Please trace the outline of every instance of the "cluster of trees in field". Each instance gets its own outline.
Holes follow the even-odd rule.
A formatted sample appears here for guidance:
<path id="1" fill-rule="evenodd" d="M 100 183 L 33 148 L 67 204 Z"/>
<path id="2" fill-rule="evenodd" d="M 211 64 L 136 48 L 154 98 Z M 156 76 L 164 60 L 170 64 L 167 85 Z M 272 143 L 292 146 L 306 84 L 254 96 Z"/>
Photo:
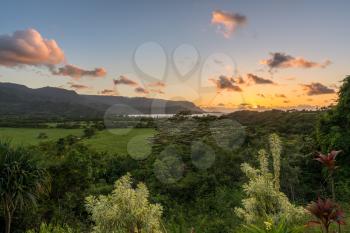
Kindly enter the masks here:
<path id="1" fill-rule="evenodd" d="M 346 77 L 340 90 L 338 104 L 326 111 L 319 112 L 305 111 L 297 112 L 269 111 L 260 113 L 254 112 L 239 112 L 219 117 L 191 117 L 185 114 L 179 114 L 172 118 L 145 122 L 158 130 L 152 141 L 152 153 L 141 160 L 136 160 L 129 157 L 97 152 L 86 147 L 72 137 L 68 137 L 27 148 L 13 146 L 6 142 L 0 142 L 0 232 L 55 233 L 95 232 L 102 233 L 147 233 L 170 232 L 174 233 L 283 232 L 350 232 L 342 225 L 346 220 L 344 212 L 349 211 L 350 189 L 350 77 Z M 94 124 L 86 128 L 85 136 L 89 137 L 100 125 Z"/>

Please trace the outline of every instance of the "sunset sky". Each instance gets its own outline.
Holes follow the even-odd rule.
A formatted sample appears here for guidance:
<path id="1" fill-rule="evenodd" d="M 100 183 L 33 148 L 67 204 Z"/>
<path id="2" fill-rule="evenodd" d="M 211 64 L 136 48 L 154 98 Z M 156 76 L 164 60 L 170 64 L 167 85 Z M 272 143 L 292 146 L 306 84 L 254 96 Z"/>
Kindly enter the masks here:
<path id="1" fill-rule="evenodd" d="M 350 74 L 350 13 L 350 0 L 274 0 L 170 1 L 96 1 L 89 0 L 73 1 L 29 1 L 5 0 L 1 3 L 0 26 L 0 82 L 9 82 L 21 84 L 34 88 L 49 86 L 70 89 L 82 94 L 138 96 L 167 99 L 180 99 L 192 101 L 202 107 L 213 107 L 219 109 L 250 108 L 260 109 L 269 108 L 288 108 L 310 106 L 326 106 L 334 102 L 340 82 L 345 76 Z"/>

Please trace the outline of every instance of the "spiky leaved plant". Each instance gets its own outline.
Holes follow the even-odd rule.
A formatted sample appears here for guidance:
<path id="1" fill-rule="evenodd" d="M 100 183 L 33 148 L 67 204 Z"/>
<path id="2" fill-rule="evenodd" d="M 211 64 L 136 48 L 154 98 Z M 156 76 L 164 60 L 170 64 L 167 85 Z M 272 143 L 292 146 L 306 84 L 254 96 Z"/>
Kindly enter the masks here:
<path id="1" fill-rule="evenodd" d="M 327 154 L 323 154 L 319 152 L 317 154 L 315 160 L 319 162 L 326 168 L 327 174 L 331 184 L 332 198 L 335 201 L 336 198 L 334 180 L 334 173 L 338 166 L 336 166 L 336 159 L 337 155 L 342 151 L 336 151 L 334 150 Z"/>
<path id="2" fill-rule="evenodd" d="M 242 208 L 236 208 L 235 210 L 236 214 L 244 220 L 247 224 L 257 223 L 266 219 L 272 219 L 277 221 L 285 216 L 288 222 L 291 222 L 302 219 L 305 213 L 304 209 L 301 207 L 297 207 L 290 203 L 286 195 L 280 191 L 279 185 L 280 183 L 279 177 L 280 173 L 280 156 L 282 148 L 280 139 L 277 134 L 270 135 L 270 145 L 273 161 L 274 173 L 269 172 L 268 153 L 264 150 L 260 150 L 258 158 L 260 165 L 259 169 L 256 169 L 246 163 L 241 164 L 242 170 L 249 179 L 247 183 L 243 185 L 243 191 L 245 192 L 246 198 L 242 200 Z"/>
<path id="3" fill-rule="evenodd" d="M 329 229 L 332 223 L 334 223 L 338 224 L 339 232 L 341 231 L 340 225 L 344 225 L 345 224 L 344 217 L 345 219 L 344 213 L 341 209 L 339 205 L 332 200 L 330 199 L 326 199 L 318 198 L 318 200 L 316 201 L 311 202 L 306 208 L 310 214 L 311 214 L 318 220 L 309 221 L 307 225 L 308 226 L 314 226 L 316 225 L 321 226 L 322 232 L 327 233 L 329 233 Z"/>

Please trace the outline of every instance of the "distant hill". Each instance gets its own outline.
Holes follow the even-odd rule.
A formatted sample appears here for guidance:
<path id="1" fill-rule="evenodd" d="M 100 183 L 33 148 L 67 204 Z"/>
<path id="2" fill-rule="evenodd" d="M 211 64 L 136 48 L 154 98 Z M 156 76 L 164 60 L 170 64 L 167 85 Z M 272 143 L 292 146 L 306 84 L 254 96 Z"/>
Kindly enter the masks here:
<path id="1" fill-rule="evenodd" d="M 257 130 L 262 130 L 270 132 L 268 133 L 275 132 L 281 134 L 309 134 L 314 131 L 318 117 L 322 111 L 293 111 L 271 110 L 261 112 L 245 110 L 231 113 L 224 116 L 225 118 L 229 118 L 235 120 L 241 124 Z"/>
<path id="2" fill-rule="evenodd" d="M 10 83 L 0 83 L 0 116 L 31 117 L 54 118 L 93 118 L 102 117 L 109 108 L 114 105 L 113 110 L 120 108 L 120 114 L 163 114 L 161 113 L 172 114 L 182 111 L 189 111 L 195 113 L 200 113 L 204 111 L 191 102 L 185 101 L 175 101 L 138 97 L 107 96 L 89 95 L 82 95 L 78 94 L 74 91 L 59 88 L 49 87 L 34 89 L 21 85 Z"/>

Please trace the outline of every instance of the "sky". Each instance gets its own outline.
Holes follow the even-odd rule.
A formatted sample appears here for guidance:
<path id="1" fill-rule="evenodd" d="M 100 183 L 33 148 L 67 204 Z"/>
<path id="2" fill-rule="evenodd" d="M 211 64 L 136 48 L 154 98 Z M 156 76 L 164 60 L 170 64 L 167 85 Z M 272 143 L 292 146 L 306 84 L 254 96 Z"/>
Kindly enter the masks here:
<path id="1" fill-rule="evenodd" d="M 49 86 L 74 90 L 81 94 L 140 96 L 155 98 L 189 100 L 204 108 L 213 109 L 240 109 L 301 108 L 315 106 L 328 106 L 336 101 L 338 89 L 346 75 L 350 74 L 348 70 L 350 49 L 349 43 L 350 39 L 350 2 L 346 0 L 233 0 L 211 1 L 200 0 L 190 1 L 181 0 L 177 1 L 117 1 L 113 0 L 39 1 L 3 0 L 1 4 L 0 25 L 0 82 L 9 82 L 21 84 L 34 88 Z"/>

